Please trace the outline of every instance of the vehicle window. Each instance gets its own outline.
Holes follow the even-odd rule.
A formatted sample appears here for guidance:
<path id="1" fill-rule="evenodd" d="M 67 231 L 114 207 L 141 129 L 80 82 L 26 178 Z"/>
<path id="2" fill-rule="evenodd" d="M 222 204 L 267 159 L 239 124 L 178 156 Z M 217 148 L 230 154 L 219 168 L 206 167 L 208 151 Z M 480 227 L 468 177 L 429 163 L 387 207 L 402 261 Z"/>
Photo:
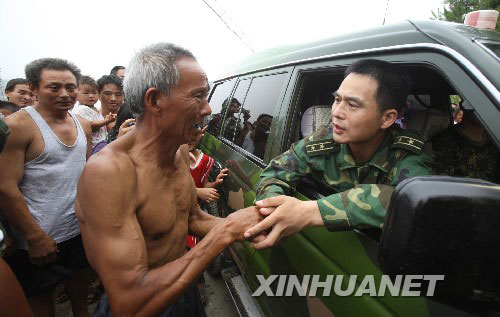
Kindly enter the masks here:
<path id="1" fill-rule="evenodd" d="M 225 101 L 230 95 L 232 91 L 234 84 L 234 80 L 230 80 L 216 85 L 210 98 L 209 102 L 212 112 L 212 114 L 206 118 L 206 122 L 204 123 L 208 125 L 207 131 L 213 135 L 217 135 L 217 132 L 221 124 L 224 113 L 223 112 L 223 105 Z"/>
<path id="2" fill-rule="evenodd" d="M 253 78 L 249 89 L 238 115 L 238 127 L 242 131 L 236 131 L 233 141 L 239 147 L 261 159 L 263 159 L 276 105 L 279 103 L 278 99 L 282 91 L 285 81 L 288 77 L 288 73 L 281 73 Z"/>
<path id="3" fill-rule="evenodd" d="M 241 106 L 244 101 L 249 87 L 252 79 L 244 79 L 239 82 L 236 90 L 231 100 L 227 100 L 224 105 L 224 108 L 227 108 L 227 112 L 224 121 L 224 126 L 222 136 L 229 141 L 233 142 L 234 138 L 240 136 L 243 127 L 239 125 L 238 118 L 239 113 L 241 109 Z"/>

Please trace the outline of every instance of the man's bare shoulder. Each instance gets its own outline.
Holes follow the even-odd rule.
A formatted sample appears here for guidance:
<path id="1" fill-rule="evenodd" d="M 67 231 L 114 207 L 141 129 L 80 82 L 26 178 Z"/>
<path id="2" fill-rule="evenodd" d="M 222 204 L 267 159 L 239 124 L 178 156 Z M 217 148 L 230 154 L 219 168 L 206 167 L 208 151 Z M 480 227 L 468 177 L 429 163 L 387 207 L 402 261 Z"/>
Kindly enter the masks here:
<path id="1" fill-rule="evenodd" d="M 87 134 L 90 133 L 91 135 L 91 125 L 90 121 L 81 116 L 77 114 L 76 115 L 76 116 L 82 126 L 82 127 Z"/>
<path id="2" fill-rule="evenodd" d="M 26 111 L 21 110 L 9 116 L 4 118 L 5 122 L 8 126 L 10 131 L 10 135 L 7 139 L 7 142 L 3 152 L 8 153 L 15 151 L 21 151 L 21 149 L 25 151 L 33 140 L 35 135 L 35 131 L 37 130 L 37 126 Z"/>
<path id="3" fill-rule="evenodd" d="M 120 146 L 115 146 L 114 141 L 106 146 L 99 152 L 91 156 L 85 166 L 79 182 L 79 190 L 83 190 L 88 192 L 92 192 L 96 195 L 114 196 L 127 195 L 135 191 L 136 181 L 136 169 L 134 163 L 127 150 Z"/>
<path id="4" fill-rule="evenodd" d="M 11 133 L 11 137 L 15 136 L 19 141 L 20 137 L 28 137 L 32 136 L 32 132 L 34 127 L 34 122 L 26 111 L 20 110 L 15 113 L 4 118 L 4 120 L 9 127 Z"/>

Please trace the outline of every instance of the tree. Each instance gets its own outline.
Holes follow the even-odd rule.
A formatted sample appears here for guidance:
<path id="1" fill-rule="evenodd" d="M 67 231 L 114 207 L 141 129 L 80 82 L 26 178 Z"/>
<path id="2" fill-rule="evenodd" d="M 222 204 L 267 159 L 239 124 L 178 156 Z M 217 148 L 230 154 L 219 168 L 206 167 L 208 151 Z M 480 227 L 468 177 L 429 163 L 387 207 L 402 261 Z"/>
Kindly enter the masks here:
<path id="1" fill-rule="evenodd" d="M 442 10 L 438 10 L 437 15 L 433 10 L 432 13 L 433 19 L 443 20 L 451 22 L 463 23 L 465 19 L 465 15 L 470 12 L 478 10 L 495 10 L 500 11 L 500 0 L 444 0 L 444 5 Z M 500 18 L 496 25 L 496 31 L 500 31 Z"/>

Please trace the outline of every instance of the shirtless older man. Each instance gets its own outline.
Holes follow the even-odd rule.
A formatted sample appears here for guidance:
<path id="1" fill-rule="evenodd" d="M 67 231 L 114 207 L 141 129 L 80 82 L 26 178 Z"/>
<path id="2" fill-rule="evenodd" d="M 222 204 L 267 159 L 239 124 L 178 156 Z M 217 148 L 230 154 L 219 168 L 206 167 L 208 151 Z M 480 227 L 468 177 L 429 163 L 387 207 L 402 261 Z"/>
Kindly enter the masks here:
<path id="1" fill-rule="evenodd" d="M 131 61 L 125 81 L 125 92 L 127 100 L 137 118 L 136 128 L 125 136 L 111 143 L 89 161 L 79 181 L 76 208 L 80 222 L 82 235 L 88 259 L 103 281 L 107 296 L 101 300 L 96 311 L 101 315 L 109 315 L 111 309 L 114 316 L 142 316 L 157 315 L 196 316 L 205 314 L 196 289 L 191 285 L 204 270 L 213 258 L 234 241 L 243 239 L 244 231 L 260 220 L 259 212 L 253 207 L 235 212 L 224 219 L 213 217 L 201 211 L 197 203 L 195 186 L 189 171 L 189 157 L 186 143 L 193 142 L 201 132 L 202 119 L 211 113 L 207 100 L 209 89 L 206 75 L 190 52 L 171 44 L 161 43 L 144 48 Z M 189 229 L 191 233 L 205 238 L 186 254 L 184 242 Z"/>

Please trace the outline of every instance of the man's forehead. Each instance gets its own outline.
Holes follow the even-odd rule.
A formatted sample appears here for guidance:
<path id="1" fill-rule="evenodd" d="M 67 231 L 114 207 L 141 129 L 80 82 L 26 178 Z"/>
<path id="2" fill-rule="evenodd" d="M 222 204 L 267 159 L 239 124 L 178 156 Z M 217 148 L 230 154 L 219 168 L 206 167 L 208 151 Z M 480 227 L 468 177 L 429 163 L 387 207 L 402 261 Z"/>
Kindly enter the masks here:
<path id="1" fill-rule="evenodd" d="M 23 90 L 30 91 L 29 86 L 26 84 L 17 84 L 14 89 L 17 90 Z"/>
<path id="2" fill-rule="evenodd" d="M 197 61 L 191 58 L 181 58 L 174 62 L 179 72 L 180 80 L 187 79 L 192 79 L 192 77 L 198 77 L 198 79 L 202 79 L 208 83 L 208 79 L 205 72 L 202 68 Z"/>
<path id="3" fill-rule="evenodd" d="M 73 81 L 77 85 L 76 78 L 71 71 L 67 70 L 59 70 L 43 69 L 40 74 L 40 81 L 58 82 L 65 81 Z"/>

